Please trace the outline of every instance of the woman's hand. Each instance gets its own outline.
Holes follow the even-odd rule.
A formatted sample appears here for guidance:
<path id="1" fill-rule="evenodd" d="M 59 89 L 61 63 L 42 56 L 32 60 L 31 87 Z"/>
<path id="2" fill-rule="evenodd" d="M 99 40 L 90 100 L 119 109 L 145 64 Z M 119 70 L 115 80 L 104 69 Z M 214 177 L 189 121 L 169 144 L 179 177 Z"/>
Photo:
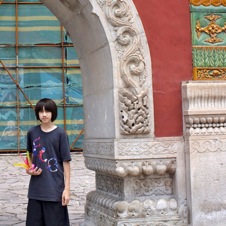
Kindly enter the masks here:
<path id="1" fill-rule="evenodd" d="M 37 176 L 41 174 L 42 173 L 42 169 L 37 167 L 33 168 L 30 168 L 26 170 L 26 172 L 28 175 Z"/>

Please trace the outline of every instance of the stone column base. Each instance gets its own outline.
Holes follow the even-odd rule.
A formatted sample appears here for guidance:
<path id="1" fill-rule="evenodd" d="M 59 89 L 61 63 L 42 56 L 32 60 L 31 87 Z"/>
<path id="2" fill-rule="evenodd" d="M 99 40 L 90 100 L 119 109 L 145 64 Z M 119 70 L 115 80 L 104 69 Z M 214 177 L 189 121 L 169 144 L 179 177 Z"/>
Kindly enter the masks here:
<path id="1" fill-rule="evenodd" d="M 126 201 L 121 201 L 114 197 L 103 193 L 98 191 L 93 191 L 88 194 L 85 209 L 86 214 L 85 218 L 86 220 L 83 224 L 83 226 L 187 226 L 187 210 L 186 206 L 182 205 L 179 206 L 174 198 L 161 198 L 156 200 L 152 199 L 148 199 L 144 201 L 135 200 L 130 203 Z"/>

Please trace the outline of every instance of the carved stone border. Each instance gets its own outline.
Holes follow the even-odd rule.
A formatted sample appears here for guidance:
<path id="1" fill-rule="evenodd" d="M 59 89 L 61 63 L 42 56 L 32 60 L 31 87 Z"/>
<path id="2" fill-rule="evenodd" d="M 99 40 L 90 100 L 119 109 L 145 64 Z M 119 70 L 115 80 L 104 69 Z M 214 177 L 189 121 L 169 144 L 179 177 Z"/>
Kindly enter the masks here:
<path id="1" fill-rule="evenodd" d="M 184 143 L 182 137 L 176 138 L 161 138 L 153 140 L 146 139 L 132 140 L 128 139 L 120 140 L 84 140 L 84 155 L 88 157 L 95 157 L 115 159 L 135 159 L 148 158 L 155 157 L 153 158 L 164 157 L 173 157 L 177 155 L 177 153 L 182 151 Z"/>
<path id="2" fill-rule="evenodd" d="M 123 82 L 122 86 L 125 87 L 120 88 L 118 93 L 119 95 L 120 126 L 120 131 L 123 135 L 146 134 L 150 133 L 150 123 L 149 92 L 147 82 L 147 70 L 146 66 L 144 48 L 143 48 L 137 26 L 135 23 L 134 13 L 132 12 L 128 1 L 124 0 L 97 0 L 97 2 L 105 14 L 107 20 L 112 27 L 116 37 L 115 43 L 116 51 L 118 58 L 118 71 Z"/>
<path id="3" fill-rule="evenodd" d="M 187 141 L 186 142 L 185 146 L 186 146 L 185 150 L 191 154 L 195 154 L 210 153 L 217 153 L 226 152 L 226 139 L 224 139 L 218 138 L 214 139 L 211 137 L 208 139 L 202 139 L 204 140 L 198 139 L 194 139 Z"/>
<path id="4" fill-rule="evenodd" d="M 116 160 L 102 159 L 86 157 L 85 160 L 85 164 L 88 169 L 93 170 L 102 174 L 111 175 L 112 175 L 123 178 L 127 176 L 134 176 L 136 177 L 142 174 L 147 175 L 145 176 L 153 175 L 162 176 L 168 174 L 174 174 L 176 169 L 176 158 L 163 158 L 149 159 L 129 160 L 122 160 L 118 161 Z"/>

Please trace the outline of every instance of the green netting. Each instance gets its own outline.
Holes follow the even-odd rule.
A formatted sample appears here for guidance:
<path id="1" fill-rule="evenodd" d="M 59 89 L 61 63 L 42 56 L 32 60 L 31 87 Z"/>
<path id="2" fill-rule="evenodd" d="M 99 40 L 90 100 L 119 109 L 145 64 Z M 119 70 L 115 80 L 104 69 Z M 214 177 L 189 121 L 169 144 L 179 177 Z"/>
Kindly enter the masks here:
<path id="1" fill-rule="evenodd" d="M 9 47 L 5 48 L 0 48 L 0 61 L 1 59 L 4 63 L 4 64 L 6 67 L 15 66 L 16 62 L 16 53 L 15 48 L 12 48 Z M 0 33 L 1 35 L 1 31 Z"/>
<path id="2" fill-rule="evenodd" d="M 18 141 L 18 134 L 17 117 L 17 113 L 16 108 L 2 108 L 4 109 L 0 109 L 0 135 L 1 133 L 0 140 L 0 148 L 3 149 L 17 149 Z M 23 140 L 23 144 L 24 142 L 24 136 L 20 136 L 21 140 Z"/>
<path id="3" fill-rule="evenodd" d="M 66 87 L 66 92 L 67 98 L 66 100 L 68 104 L 78 104 L 83 105 L 82 87 L 82 80 L 80 70 L 74 69 L 67 69 L 66 73 L 66 82 L 67 80 Z"/>
<path id="4" fill-rule="evenodd" d="M 72 144 L 84 127 L 83 114 L 83 107 L 68 107 L 66 110 L 67 119 L 66 122 L 66 129 L 69 139 L 70 144 Z M 73 146 L 73 148 L 82 148 L 83 140 L 83 136 L 82 134 L 80 138 Z M 58 107 L 58 119 L 61 118 L 63 118 L 63 109 L 62 107 Z M 64 126 L 64 122 L 61 120 L 57 120 L 56 123 L 57 125 L 62 127 Z"/>
<path id="5" fill-rule="evenodd" d="M 19 66 L 51 66 L 49 67 L 58 66 L 62 66 L 62 51 L 61 47 L 22 47 L 20 48 L 19 49 Z"/>
<path id="6" fill-rule="evenodd" d="M 15 19 L 15 6 L 13 5 L 7 5 L 1 4 L 0 7 L 0 44 L 15 44 L 15 40 L 16 32 L 15 34 L 16 29 L 15 28 L 16 24 Z"/>
<path id="7" fill-rule="evenodd" d="M 25 69 L 27 70 L 20 71 L 20 75 L 21 79 L 20 85 L 23 89 L 24 92 L 31 102 L 35 104 L 39 99 L 47 97 L 53 99 L 57 100 L 57 102 L 61 101 L 63 100 L 63 96 L 62 79 L 61 80 L 62 75 L 62 71 L 59 69 Z M 22 105 L 28 105 L 28 103 L 24 95 L 20 94 L 20 101 Z"/>
<path id="8" fill-rule="evenodd" d="M 9 108 L 10 107 L 6 107 L 4 108 L 0 108 L 0 135 L 1 133 L 0 140 L 0 148 L 3 149 L 9 150 L 11 149 L 15 150 L 18 148 L 18 144 L 22 150 L 26 148 L 26 135 L 29 128 L 37 123 L 34 116 L 34 111 L 30 109 L 20 109 L 19 116 L 17 110 L 15 107 Z M 18 118 L 20 121 L 20 126 L 18 126 Z"/>
<path id="9" fill-rule="evenodd" d="M 61 30 L 59 21 L 58 21 L 54 15 L 50 14 L 49 10 L 43 5 L 19 5 L 18 11 L 19 13 L 18 21 L 19 31 L 19 44 L 24 44 L 24 43 L 28 44 L 53 43 L 60 43 L 61 41 Z"/>
<path id="10" fill-rule="evenodd" d="M 13 0 L 1 0 L 1 2 L 6 3 L 15 3 L 17 1 Z"/>
<path id="11" fill-rule="evenodd" d="M 40 124 L 36 120 L 34 110 L 32 109 L 20 109 L 20 125 L 18 128 L 17 113 L 16 108 L 5 108 L 0 110 L 0 121 L 1 119 L 0 128 L 0 145 L 1 149 L 17 149 L 18 143 L 20 143 L 20 148 L 25 149 L 26 147 L 26 136 L 27 132 L 31 126 L 34 126 Z M 80 136 L 81 131 L 82 131 L 84 126 L 83 115 L 83 107 L 68 107 L 66 110 L 67 119 L 65 124 L 70 144 L 72 145 L 74 142 L 73 148 L 82 148 L 83 142 L 83 134 Z M 63 128 L 64 128 L 64 112 L 63 108 L 59 106 L 58 109 L 58 117 L 54 124 Z M 75 139 L 79 136 L 80 138 L 76 143 L 74 143 Z"/>
<path id="12" fill-rule="evenodd" d="M 64 42 L 70 44 L 72 44 L 72 41 L 68 33 L 64 30 Z"/>
<path id="13" fill-rule="evenodd" d="M 41 1 L 35 0 L 17 0 L 18 3 L 26 2 L 33 3 L 38 3 Z M 14 3 L 17 1 L 13 0 L 1 0 L 1 2 L 8 3 Z"/>
<path id="14" fill-rule="evenodd" d="M 23 2 L 37 3 L 41 1 L 35 0 L 18 0 L 18 3 Z M 7 0 L 10 1 L 15 1 L 13 0 Z M 4 1 L 5 1 L 6 0 L 4 0 Z"/>
<path id="15" fill-rule="evenodd" d="M 40 123 L 36 121 L 34 111 L 30 104 L 35 105 L 38 100 L 45 97 L 51 98 L 58 104 L 58 117 L 55 123 L 59 126 L 66 129 L 72 148 L 82 148 L 83 136 L 81 132 L 84 128 L 83 113 L 82 80 L 78 57 L 73 46 L 60 46 L 63 41 L 66 44 L 72 44 L 71 39 L 64 29 L 62 37 L 60 23 L 48 9 L 43 4 L 18 4 L 18 23 L 16 23 L 16 4 L 0 4 L 0 59 L 8 69 L 10 74 L 0 65 L 0 138 L 0 150 L 21 149 L 26 149 L 26 135 L 29 128 Z M 17 87 L 10 76 L 12 76 L 23 92 L 23 94 Z M 18 27 L 18 43 L 16 43 L 16 24 Z M 39 2 L 34 0 L 25 0 L 20 2 Z M 46 44 L 52 46 L 37 46 L 37 44 Z M 6 2 L 11 3 L 16 2 L 13 0 L 7 0 Z M 78 137 L 78 141 L 74 142 Z M 15 55 L 18 51 L 18 56 Z"/>
<path id="16" fill-rule="evenodd" d="M 0 69 L 0 88 L 10 89 L 12 88 L 16 88 L 16 86 L 12 79 L 10 77 L 5 69 L 1 68 Z M 16 79 L 16 75 L 15 70 L 9 69 L 9 72 L 13 78 L 14 79 Z"/>
<path id="17" fill-rule="evenodd" d="M 65 57 L 66 61 L 65 62 L 66 66 L 79 66 L 79 62 L 77 54 L 74 48 L 75 47 L 68 47 L 66 48 L 65 49 Z"/>

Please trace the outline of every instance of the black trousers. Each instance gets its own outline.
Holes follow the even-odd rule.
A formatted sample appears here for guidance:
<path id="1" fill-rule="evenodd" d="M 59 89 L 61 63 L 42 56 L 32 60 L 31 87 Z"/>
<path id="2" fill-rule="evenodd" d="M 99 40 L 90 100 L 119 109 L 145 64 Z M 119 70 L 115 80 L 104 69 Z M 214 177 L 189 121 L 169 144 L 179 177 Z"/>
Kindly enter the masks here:
<path id="1" fill-rule="evenodd" d="M 27 215 L 26 226 L 69 226 L 69 219 L 67 206 L 62 206 L 62 202 L 56 202 L 42 201 L 30 199 L 29 200 L 27 208 Z"/>

